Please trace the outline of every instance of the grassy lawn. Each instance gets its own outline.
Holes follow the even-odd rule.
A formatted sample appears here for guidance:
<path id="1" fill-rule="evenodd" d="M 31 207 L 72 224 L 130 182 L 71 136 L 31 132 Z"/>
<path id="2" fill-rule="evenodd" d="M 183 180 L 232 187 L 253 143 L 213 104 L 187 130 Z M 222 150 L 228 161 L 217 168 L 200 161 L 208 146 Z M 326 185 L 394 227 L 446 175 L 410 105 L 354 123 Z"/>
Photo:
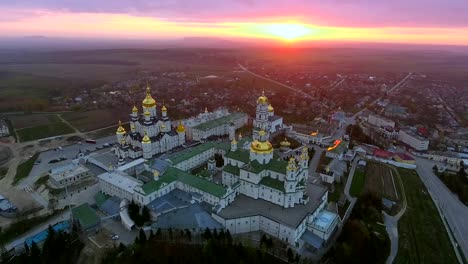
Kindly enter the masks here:
<path id="1" fill-rule="evenodd" d="M 426 188 L 415 171 L 402 169 L 398 169 L 405 188 L 408 207 L 405 213 L 398 223 L 399 243 L 398 254 L 394 263 L 458 263 L 455 253 L 444 226 L 436 208 Z"/>
<path id="2" fill-rule="evenodd" d="M 328 201 L 331 202 L 337 202 L 339 200 L 340 196 L 344 191 L 344 185 L 342 182 L 341 184 L 337 183 L 335 185 L 335 189 L 333 193 L 329 193 L 328 197 Z"/>
<path id="3" fill-rule="evenodd" d="M 35 162 L 39 155 L 39 153 L 37 153 L 34 155 L 26 161 L 18 165 L 17 171 L 13 181 L 13 184 L 15 184 L 21 180 L 22 179 L 28 176 Z"/>
<path id="4" fill-rule="evenodd" d="M 72 128 L 63 122 L 54 123 L 45 125 L 40 125 L 28 128 L 20 129 L 16 131 L 18 135 L 21 142 L 36 140 L 38 139 L 65 134 L 73 133 L 74 131 Z"/>
<path id="5" fill-rule="evenodd" d="M 6 167 L 0 167 L 0 179 L 1 179 L 7 174 L 8 170 L 8 168 Z"/>
<path id="6" fill-rule="evenodd" d="M 365 181 L 365 173 L 364 169 L 358 168 L 356 168 L 351 185 L 350 190 L 350 195 L 354 197 L 358 197 L 361 193 L 363 189 Z"/>

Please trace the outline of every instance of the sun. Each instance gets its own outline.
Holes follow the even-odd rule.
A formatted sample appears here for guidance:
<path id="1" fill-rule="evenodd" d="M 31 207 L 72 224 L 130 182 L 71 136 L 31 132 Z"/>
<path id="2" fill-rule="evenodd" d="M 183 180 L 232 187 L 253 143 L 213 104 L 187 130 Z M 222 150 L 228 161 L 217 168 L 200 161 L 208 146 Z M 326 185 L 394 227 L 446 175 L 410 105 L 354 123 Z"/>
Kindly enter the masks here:
<path id="1" fill-rule="evenodd" d="M 287 40 L 293 40 L 301 38 L 311 34 L 313 30 L 309 27 L 305 25 L 299 24 L 269 24 L 264 27 L 265 33 Z"/>

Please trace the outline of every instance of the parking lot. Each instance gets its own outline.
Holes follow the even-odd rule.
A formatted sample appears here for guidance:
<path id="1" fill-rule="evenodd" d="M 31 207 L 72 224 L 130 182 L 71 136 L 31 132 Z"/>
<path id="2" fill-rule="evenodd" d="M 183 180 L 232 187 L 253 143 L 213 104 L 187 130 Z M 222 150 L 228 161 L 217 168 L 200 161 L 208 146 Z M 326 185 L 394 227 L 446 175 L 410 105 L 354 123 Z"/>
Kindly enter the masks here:
<path id="1" fill-rule="evenodd" d="M 107 143 L 115 143 L 115 136 L 103 137 L 105 138 L 96 139 L 96 144 L 84 143 L 78 144 L 78 143 L 62 147 L 61 149 L 54 149 L 46 151 L 40 153 L 38 159 L 39 162 L 34 165 L 28 177 L 23 180 L 20 184 L 25 187 L 26 186 L 30 186 L 41 176 L 46 174 L 50 169 L 55 168 L 68 163 L 73 159 L 76 158 L 80 150 L 83 152 L 88 151 L 93 151 L 97 150 L 97 148 L 109 151 L 111 147 L 103 148 L 103 145 Z M 60 158 L 66 158 L 65 160 L 54 163 L 49 163 L 49 161 Z"/>

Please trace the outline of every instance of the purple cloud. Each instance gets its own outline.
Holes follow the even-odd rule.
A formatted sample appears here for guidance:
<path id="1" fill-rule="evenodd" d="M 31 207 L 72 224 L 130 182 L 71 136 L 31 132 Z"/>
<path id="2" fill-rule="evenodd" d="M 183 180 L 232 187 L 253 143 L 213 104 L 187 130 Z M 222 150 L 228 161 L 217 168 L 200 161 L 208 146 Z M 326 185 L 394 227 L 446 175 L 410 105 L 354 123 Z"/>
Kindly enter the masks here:
<path id="1" fill-rule="evenodd" d="M 101 13 L 119 13 L 143 16 L 149 16 L 172 21 L 201 22 L 228 22 L 239 21 L 248 22 L 275 17 L 299 17 L 301 21 L 326 26 L 361 27 L 389 26 L 456 27 L 468 27 L 468 2 L 464 0 L 79 0 L 17 0 L 0 3 L 0 7 L 7 8 L 30 9 L 41 9 L 57 11 Z"/>

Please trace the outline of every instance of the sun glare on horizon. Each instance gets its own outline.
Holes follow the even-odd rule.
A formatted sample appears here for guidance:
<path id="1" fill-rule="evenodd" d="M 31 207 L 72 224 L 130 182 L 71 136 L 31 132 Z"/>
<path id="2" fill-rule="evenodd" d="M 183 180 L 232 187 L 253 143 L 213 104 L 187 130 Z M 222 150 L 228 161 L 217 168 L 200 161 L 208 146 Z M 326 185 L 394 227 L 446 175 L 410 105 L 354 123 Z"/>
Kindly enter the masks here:
<path id="1" fill-rule="evenodd" d="M 268 34 L 282 39 L 291 41 L 294 40 L 304 37 L 313 33 L 313 30 L 309 27 L 305 25 L 297 24 L 269 24 L 264 26 L 264 31 Z"/>

